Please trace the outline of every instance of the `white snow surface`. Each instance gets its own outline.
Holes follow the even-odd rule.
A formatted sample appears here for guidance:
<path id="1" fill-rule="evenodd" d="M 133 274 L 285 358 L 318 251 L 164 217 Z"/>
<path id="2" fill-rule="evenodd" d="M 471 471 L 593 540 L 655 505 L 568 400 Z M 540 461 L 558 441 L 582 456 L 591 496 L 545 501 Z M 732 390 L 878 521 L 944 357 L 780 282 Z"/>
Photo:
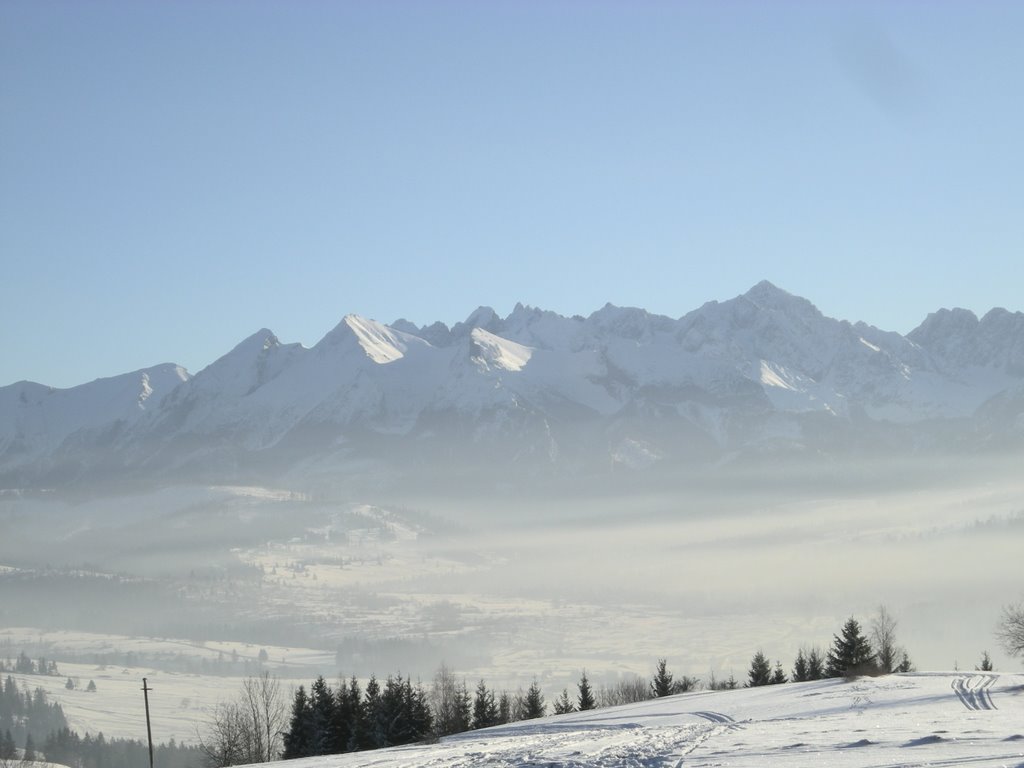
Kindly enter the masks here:
<path id="1" fill-rule="evenodd" d="M 499 428 L 509 414 L 530 414 L 542 421 L 557 422 L 566 414 L 604 416 L 634 413 L 652 403 L 682 415 L 699 409 L 691 424 L 722 423 L 736 407 L 790 416 L 818 412 L 847 419 L 852 407 L 878 421 L 908 423 L 973 415 L 984 403 L 1024 382 L 1024 314 L 995 309 L 981 320 L 965 310 L 938 312 L 908 336 L 825 317 L 808 301 L 762 281 L 745 294 L 724 302 L 711 302 L 677 319 L 609 305 L 587 317 L 568 317 L 520 305 L 505 319 L 484 306 L 450 329 L 439 323 L 422 329 L 402 320 L 395 327 L 350 314 L 312 348 L 282 343 L 264 328 L 193 377 L 174 365 L 159 366 L 61 391 L 24 381 L 0 388 L 0 469 L 64 451 L 61 458 L 83 452 L 101 439 L 124 455 L 139 455 L 137 448 L 213 436 L 254 451 L 278 444 L 296 429 L 335 429 L 339 440 L 352 425 L 385 434 L 407 434 L 437 413 L 490 414 L 494 423 L 480 425 L 481 434 Z M 744 436 L 750 444 L 772 435 L 764 433 Z"/>
<path id="2" fill-rule="evenodd" d="M 504 339 L 479 328 L 475 328 L 471 333 L 471 338 L 476 346 L 477 358 L 485 366 L 495 367 L 508 371 L 521 371 L 530 360 L 533 350 L 529 347 Z"/>
<path id="3" fill-rule="evenodd" d="M 289 761 L 290 768 L 468 768 L 472 766 L 578 768 L 666 768 L 728 766 L 732 768 L 761 768 L 765 766 L 855 768 L 874 766 L 981 766 L 987 768 L 1024 765 L 1024 675 L 1014 674 L 953 672 L 908 674 L 850 680 L 832 680 L 727 691 L 688 693 L 625 706 L 527 721 L 443 738 L 440 743 Z"/>
<path id="4" fill-rule="evenodd" d="M 16 441 L 24 459 L 34 458 L 41 453 L 54 450 L 74 434 L 94 430 L 106 430 L 133 424 L 148 411 L 158 408 L 160 399 L 190 378 L 186 370 L 172 363 L 157 366 L 94 381 L 67 389 L 57 389 L 30 382 L 20 382 L 0 389 L 0 455 Z"/>

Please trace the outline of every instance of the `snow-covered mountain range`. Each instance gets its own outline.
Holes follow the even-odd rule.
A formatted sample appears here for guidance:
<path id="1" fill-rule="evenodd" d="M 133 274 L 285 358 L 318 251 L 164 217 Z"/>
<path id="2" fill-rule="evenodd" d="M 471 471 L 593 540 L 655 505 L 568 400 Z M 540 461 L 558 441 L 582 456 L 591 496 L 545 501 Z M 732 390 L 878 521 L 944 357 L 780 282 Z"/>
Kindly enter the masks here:
<path id="1" fill-rule="evenodd" d="M 1024 441 L 1024 314 L 995 308 L 980 319 L 966 309 L 939 310 L 906 336 L 824 316 L 809 302 L 763 281 L 736 299 L 708 303 L 678 319 L 608 305 L 583 319 L 519 305 L 504 319 L 485 306 L 450 328 L 440 323 L 420 328 L 402 319 L 388 325 L 350 314 L 312 348 L 284 343 L 264 328 L 194 375 L 170 363 L 61 390 L 25 381 L 0 388 L 0 487 L 50 486 L 96 479 L 196 477 L 233 481 L 289 473 L 306 477 L 391 477 L 439 470 L 583 474 L 666 469 L 790 451 L 829 455 L 888 449 L 899 451 L 1020 446 Z"/>

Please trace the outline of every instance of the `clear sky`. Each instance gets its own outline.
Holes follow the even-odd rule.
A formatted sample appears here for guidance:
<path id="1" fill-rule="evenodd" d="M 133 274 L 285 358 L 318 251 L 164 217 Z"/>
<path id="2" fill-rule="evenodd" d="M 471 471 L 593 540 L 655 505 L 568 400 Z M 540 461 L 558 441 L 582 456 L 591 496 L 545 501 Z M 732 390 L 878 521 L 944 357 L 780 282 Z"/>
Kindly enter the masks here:
<path id="1" fill-rule="evenodd" d="M 385 321 L 455 322 L 485 304 L 506 315 L 517 301 L 566 314 L 588 314 L 610 301 L 677 317 L 712 299 L 729 299 L 765 278 L 812 301 L 827 314 L 906 333 L 938 307 L 1024 309 L 1024 2 L 609 2 L 574 0 L 475 2 L 61 2 L 4 0 L 0 10 L 0 386 L 25 378 L 64 387 L 162 362 L 177 362 L 195 372 L 264 325 L 286 340 L 312 345 L 350 311 Z"/>

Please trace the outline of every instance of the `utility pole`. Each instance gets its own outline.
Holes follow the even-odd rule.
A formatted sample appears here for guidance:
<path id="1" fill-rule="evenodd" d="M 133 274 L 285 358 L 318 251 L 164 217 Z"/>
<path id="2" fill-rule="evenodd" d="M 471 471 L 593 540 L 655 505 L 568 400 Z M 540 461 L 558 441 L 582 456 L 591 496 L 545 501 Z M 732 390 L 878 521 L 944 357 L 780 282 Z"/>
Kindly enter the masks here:
<path id="1" fill-rule="evenodd" d="M 150 768 L 154 768 L 153 751 L 153 746 L 150 721 L 150 717 L 148 699 L 148 692 L 152 690 L 147 684 L 147 679 L 143 677 L 143 688 L 145 704 L 147 730 L 149 754 L 149 764 Z"/>

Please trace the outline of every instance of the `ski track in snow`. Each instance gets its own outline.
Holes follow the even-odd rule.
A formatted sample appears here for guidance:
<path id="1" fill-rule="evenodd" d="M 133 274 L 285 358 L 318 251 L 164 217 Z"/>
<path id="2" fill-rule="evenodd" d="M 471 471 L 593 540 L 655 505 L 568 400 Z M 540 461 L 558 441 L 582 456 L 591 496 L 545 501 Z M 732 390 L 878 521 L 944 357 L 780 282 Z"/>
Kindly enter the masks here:
<path id="1" fill-rule="evenodd" d="M 718 724 L 725 724 L 731 729 L 742 729 L 743 726 L 727 715 L 721 713 L 706 711 L 698 711 L 691 714 Z"/>
<path id="2" fill-rule="evenodd" d="M 964 675 L 954 678 L 951 682 L 951 687 L 965 707 L 970 710 L 992 710 L 997 709 L 992 700 L 990 689 L 997 679 L 999 675 L 989 674 L 977 674 L 973 675 Z"/>
<path id="3" fill-rule="evenodd" d="M 467 768 L 484 765 L 493 768 L 673 768 L 683 765 L 684 757 L 722 728 L 699 723 L 689 725 L 659 728 L 647 728 L 633 724 L 588 728 L 577 725 L 554 729 L 544 726 L 533 728 L 515 728 L 514 737 L 482 740 L 478 737 L 451 737 L 438 747 L 438 755 L 427 760 L 403 759 L 402 749 L 392 750 L 378 761 L 366 761 L 364 766 L 415 766 L 419 768 Z"/>

